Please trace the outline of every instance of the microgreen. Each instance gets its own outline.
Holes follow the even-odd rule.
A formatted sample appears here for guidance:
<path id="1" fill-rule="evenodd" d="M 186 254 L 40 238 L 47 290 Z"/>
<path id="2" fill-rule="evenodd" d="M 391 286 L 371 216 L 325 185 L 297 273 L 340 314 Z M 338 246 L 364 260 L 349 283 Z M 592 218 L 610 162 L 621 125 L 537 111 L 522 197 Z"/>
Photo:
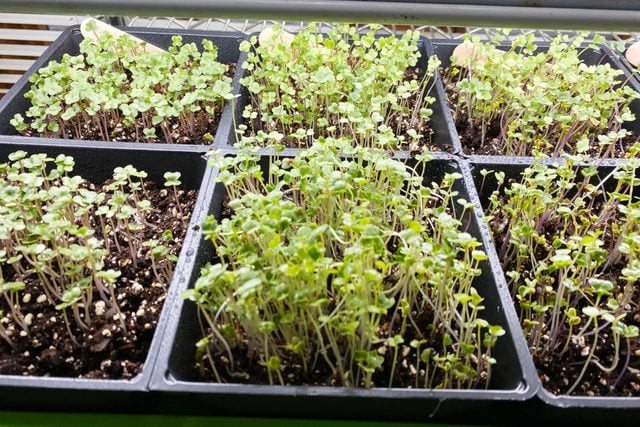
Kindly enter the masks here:
<path id="1" fill-rule="evenodd" d="M 52 61 L 30 77 L 31 88 L 24 96 L 32 101 L 25 117 L 18 113 L 10 122 L 19 132 L 28 135 L 35 134 L 51 137 L 79 139 L 119 140 L 126 139 L 142 142 L 184 142 L 199 143 L 209 130 L 202 130 L 202 122 L 212 121 L 221 110 L 224 102 L 231 99 L 231 79 L 227 76 L 228 66 L 217 62 L 218 49 L 210 40 L 203 40 L 201 53 L 194 43 L 183 44 L 181 36 L 174 36 L 168 52 L 147 52 L 139 48 L 135 41 L 125 36 L 115 38 L 110 34 L 105 34 L 96 39 L 85 39 L 80 44 L 80 54 L 75 56 L 65 55 L 59 62 Z"/>
<path id="2" fill-rule="evenodd" d="M 211 161 L 220 169 L 218 180 L 227 188 L 232 215 L 218 220 L 211 215 L 202 226 L 204 237 L 212 242 L 219 260 L 203 267 L 195 286 L 183 295 L 197 304 L 205 336 L 197 344 L 197 355 L 209 362 L 214 379 L 221 381 L 247 376 L 234 355 L 262 366 L 271 383 L 297 383 L 309 381 L 317 369 L 327 371 L 332 384 L 355 387 L 396 386 L 400 376 L 411 375 L 411 386 L 431 388 L 468 388 L 488 384 L 494 359 L 490 356 L 496 338 L 505 332 L 482 319 L 483 300 L 472 284 L 486 258 L 479 241 L 462 230 L 462 219 L 470 205 L 458 197 L 456 182 L 461 176 L 453 171 L 440 181 L 425 184 L 423 174 L 425 163 L 421 160 L 413 167 L 389 158 L 384 150 L 352 146 L 349 140 L 323 138 L 293 158 L 271 158 L 268 171 L 264 172 L 254 148 L 243 147 L 234 158 L 214 154 Z M 398 375 L 400 358 L 406 369 Z M 337 153 L 349 153 L 346 159 Z"/>
<path id="3" fill-rule="evenodd" d="M 640 275 L 640 225 L 638 221 L 639 203 L 635 194 L 638 184 L 636 173 L 639 164 L 637 159 L 631 159 L 605 176 L 600 176 L 594 166 L 578 166 L 584 157 L 569 157 L 560 166 L 537 163 L 525 170 L 520 180 L 504 181 L 504 175 L 498 176 L 499 189 L 490 196 L 488 221 L 498 244 L 499 253 L 529 346 L 539 366 L 573 366 L 567 360 L 578 363 L 579 369 L 572 373 L 568 383 L 556 391 L 560 393 L 585 393 L 584 382 L 588 372 L 601 371 L 608 392 L 617 392 L 628 372 L 633 342 L 637 341 L 639 323 L 632 314 L 637 307 L 637 280 Z M 635 146 L 631 150 L 636 153 L 639 147 Z M 490 173 L 483 171 L 485 178 Z"/>
<path id="4" fill-rule="evenodd" d="M 28 283 L 31 292 L 44 295 L 49 303 L 62 312 L 71 339 L 75 341 L 75 331 L 88 330 L 92 323 L 92 303 L 101 299 L 115 314 L 121 313 L 115 291 L 120 285 L 121 271 L 105 267 L 107 256 L 111 253 L 110 241 L 120 249 L 129 249 L 133 266 L 150 261 L 158 284 L 168 284 L 175 259 L 174 250 L 144 239 L 142 230 L 152 210 L 151 202 L 146 199 L 147 192 L 144 181 L 147 175 L 131 166 L 116 168 L 110 183 L 98 189 L 79 176 L 72 174 L 75 163 L 72 157 L 61 154 L 54 158 L 43 154 L 28 155 L 22 150 L 9 155 L 9 162 L 0 164 L 0 293 L 8 310 L 0 320 L 0 337 L 13 346 L 10 329 L 15 333 L 22 331 L 28 334 L 30 329 L 22 307 L 22 296 Z M 147 247 L 152 247 L 151 251 L 143 251 Z"/>
<path id="5" fill-rule="evenodd" d="M 182 174 L 179 172 L 166 172 L 164 175 L 165 182 L 164 185 L 166 187 L 171 187 L 174 198 L 177 208 L 180 212 L 180 216 L 183 217 L 184 215 L 179 198 L 178 192 L 178 188 L 181 184 L 180 178 Z"/>
<path id="6" fill-rule="evenodd" d="M 467 132 L 478 134 L 477 149 L 489 147 L 497 153 L 508 155 L 530 155 L 537 152 L 558 156 L 565 151 L 572 154 L 589 152 L 593 155 L 609 157 L 622 150 L 624 138 L 630 133 L 623 129 L 624 123 L 636 119 L 629 107 L 630 103 L 640 95 L 624 83 L 623 72 L 605 63 L 586 65 L 580 56 L 589 49 L 600 49 L 594 44 L 583 48 L 584 38 L 564 35 L 555 38 L 545 52 L 540 51 L 534 43 L 534 34 L 515 37 L 510 48 L 503 52 L 497 47 L 505 38 L 500 35 L 490 42 L 483 43 L 476 37 L 467 37 L 465 43 L 473 43 L 473 51 L 463 67 L 451 66 L 446 79 L 455 87 L 450 98 L 456 121 L 467 127 Z"/>
<path id="7" fill-rule="evenodd" d="M 320 136 L 347 137 L 362 145 L 381 145 L 392 149 L 404 145 L 414 148 L 430 143 L 430 131 L 427 125 L 432 114 L 430 106 L 435 100 L 429 94 L 434 81 L 433 75 L 440 62 L 435 56 L 428 60 L 428 66 L 420 76 L 413 72 L 420 55 L 417 43 L 419 32 L 409 30 L 401 37 L 376 37 L 374 25 L 364 34 L 357 33 L 354 27 L 346 25 L 336 27 L 325 35 L 317 33 L 315 25 L 310 25 L 295 36 L 289 44 L 282 41 L 282 28 L 275 27 L 273 37 L 260 46 L 256 37 L 242 43 L 239 49 L 249 53 L 243 67 L 247 75 L 240 82 L 247 88 L 251 101 L 242 112 L 247 124 L 239 126 L 240 135 L 259 145 L 286 144 L 303 148 Z M 382 133 L 386 134 L 386 139 L 376 135 Z"/>

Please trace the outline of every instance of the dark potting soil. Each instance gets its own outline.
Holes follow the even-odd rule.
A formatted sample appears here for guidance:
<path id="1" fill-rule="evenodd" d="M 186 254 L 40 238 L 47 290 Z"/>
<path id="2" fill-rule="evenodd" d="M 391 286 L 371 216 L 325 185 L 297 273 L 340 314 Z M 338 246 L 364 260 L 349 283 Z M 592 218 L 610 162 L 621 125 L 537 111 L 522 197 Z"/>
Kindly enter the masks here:
<path id="1" fill-rule="evenodd" d="M 628 340 L 620 339 L 620 358 L 612 373 L 606 373 L 592 362 L 588 367 L 581 382 L 571 394 L 581 396 L 640 396 L 640 340 L 636 337 Z M 593 341 L 593 336 L 589 336 L 584 339 L 571 340 L 568 350 L 561 356 L 559 355 L 561 348 L 550 354 L 534 354 L 534 359 L 540 378 L 545 389 L 557 395 L 567 394 L 582 370 Z M 615 350 L 613 338 L 609 333 L 607 328 L 603 328 L 598 337 L 598 344 L 593 359 L 605 367 L 610 367 L 614 361 Z M 635 283 L 629 306 L 624 308 L 630 311 L 624 319 L 625 324 L 640 327 L 640 307 L 637 303 L 640 299 L 640 287 Z M 616 283 L 622 276 L 621 271 L 625 266 L 623 261 L 609 268 L 608 272 L 600 278 Z M 498 249 L 502 246 L 506 235 L 492 231 Z M 504 223 L 506 218 L 505 213 L 500 210 L 494 214 L 494 223 Z M 553 236 L 558 232 L 553 224 L 547 224 L 544 233 L 548 236 Z M 577 308 L 577 314 L 581 316 L 581 322 L 578 328 L 585 324 L 588 318 L 580 310 L 586 303 Z M 532 270 L 531 265 L 525 263 L 521 272 L 524 278 L 531 279 L 527 273 Z M 535 257 L 542 260 L 547 257 L 546 249 L 541 247 Z M 609 233 L 604 233 L 605 247 L 611 245 L 611 237 Z M 563 346 L 569 329 L 564 328 L 561 341 Z M 505 271 L 514 270 L 514 265 L 503 266 Z M 515 299 L 516 312 L 520 312 L 520 303 Z M 542 286 L 538 286 L 537 293 L 545 292 Z M 548 335 L 542 335 L 543 342 L 550 339 Z"/>
<path id="2" fill-rule="evenodd" d="M 463 107 L 456 113 L 454 106 L 457 104 L 459 96 L 459 89 L 455 87 L 455 84 L 448 80 L 448 69 L 441 73 L 445 86 L 445 91 L 447 98 L 464 153 L 468 155 L 488 155 L 493 156 L 505 154 L 501 146 L 502 135 L 500 122 L 497 120 L 489 124 L 485 130 L 485 142 L 482 141 L 482 126 L 479 124 L 470 125 L 467 112 Z M 619 141 L 614 144 L 612 155 L 607 155 L 607 157 L 622 158 L 631 146 L 638 140 L 638 136 L 632 132 L 628 136 Z M 598 140 L 593 140 L 590 145 L 590 148 L 586 154 L 597 157 L 602 149 L 598 144 Z M 575 154 L 575 147 L 567 146 L 567 151 L 571 154 Z M 532 155 L 532 149 L 525 154 L 528 156 Z M 602 135 L 608 132 L 603 130 Z"/>
<path id="3" fill-rule="evenodd" d="M 183 130 L 184 126 L 178 118 L 173 118 L 167 121 L 166 130 L 162 129 L 161 125 L 153 126 L 144 123 L 142 118 L 138 118 L 135 127 L 126 126 L 120 121 L 113 119 L 109 120 L 107 124 L 110 133 L 105 138 L 99 125 L 88 116 L 83 123 L 79 136 L 74 130 L 71 134 L 61 132 L 55 137 L 59 138 L 81 140 L 125 142 L 160 143 L 211 145 L 210 141 L 205 140 L 206 133 L 214 138 L 221 118 L 223 109 L 218 106 L 212 115 L 202 110 L 194 113 L 194 121 L 190 124 L 191 128 L 188 132 Z M 51 131 L 43 134 L 29 128 L 20 134 L 31 137 L 53 137 Z M 150 140 L 142 133 L 142 128 L 151 127 L 155 129 L 156 139 Z M 225 75 L 232 78 L 235 72 L 236 64 L 228 64 L 228 70 Z"/>
<path id="4" fill-rule="evenodd" d="M 437 145 L 431 143 L 433 132 L 429 121 L 418 119 L 416 125 L 411 126 L 411 122 L 410 118 L 404 117 L 400 112 L 392 113 L 392 115 L 388 125 L 393 129 L 395 135 L 404 136 L 407 141 L 411 139 L 407 134 L 408 129 L 413 129 L 424 137 L 417 143 L 405 143 L 396 149 L 418 153 L 424 151 L 440 151 L 453 152 L 453 147 Z M 267 133 L 274 131 L 285 133 L 279 126 L 273 126 L 265 124 L 260 117 L 260 112 L 257 117 L 251 121 L 245 118 L 242 123 L 247 126 L 248 130 L 254 129 L 256 132 L 262 130 Z M 308 148 L 308 144 L 306 138 L 301 141 L 294 139 L 287 138 L 286 134 L 282 141 L 283 145 L 288 148 Z M 340 136 L 352 136 L 350 129 L 339 123 L 336 116 L 331 116 L 332 124 L 339 130 L 335 133 Z M 420 68 L 408 68 L 405 73 L 405 80 L 415 80 L 421 81 L 422 75 Z M 409 99 L 409 109 L 412 110 L 418 101 L 418 95 L 414 94 Z M 250 100 L 255 111 L 259 111 L 259 107 L 258 98 Z M 314 140 L 321 136 L 326 136 L 329 134 L 316 131 Z M 293 128 L 289 133 L 294 133 L 297 129 Z M 319 114 L 321 116 L 325 115 L 322 109 Z"/>
<path id="5" fill-rule="evenodd" d="M 111 379 L 129 379 L 141 372 L 166 296 L 168 283 L 157 283 L 151 265 L 148 247 L 138 258 L 138 268 L 133 268 L 127 244 L 121 246 L 122 251 L 116 251 L 112 232 L 107 236 L 102 235 L 100 226 L 93 223 L 97 239 L 110 239 L 112 251 L 105 259 L 104 270 L 113 269 L 122 272 L 116 286 L 116 299 L 121 313 L 101 303 L 97 293 L 90 309 L 92 323 L 87 331 L 72 327 L 73 334 L 79 345 L 74 342 L 67 331 L 62 311 L 56 309 L 47 299 L 35 277 L 26 281 L 26 287 L 21 296 L 21 309 L 29 328 L 29 333 L 22 332 L 6 317 L 1 320 L 6 328 L 11 331 L 15 350 L 0 338 L 0 375 L 17 375 Z M 144 240 L 157 239 L 170 249 L 171 254 L 177 255 L 182 245 L 197 195 L 196 190 L 178 191 L 178 199 L 185 217 L 181 218 L 173 194 L 166 189 L 155 189 L 151 182 L 146 182 L 147 193 L 144 197 L 151 201 L 153 208 L 144 220 L 147 224 L 142 232 Z M 163 240 L 162 233 L 166 230 L 173 230 L 173 241 Z M 0 311 L 11 312 L 6 302 L 3 298 L 0 302 Z M 74 319 L 71 310 L 67 310 L 69 319 Z M 118 234 L 121 242 L 124 236 Z"/>

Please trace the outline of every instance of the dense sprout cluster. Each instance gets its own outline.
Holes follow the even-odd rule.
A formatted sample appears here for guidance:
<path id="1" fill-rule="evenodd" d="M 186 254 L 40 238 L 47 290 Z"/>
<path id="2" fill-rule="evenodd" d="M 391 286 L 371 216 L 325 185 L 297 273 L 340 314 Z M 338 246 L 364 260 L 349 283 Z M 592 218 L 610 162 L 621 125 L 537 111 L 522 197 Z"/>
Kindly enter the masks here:
<path id="1" fill-rule="evenodd" d="M 428 123 L 433 112 L 429 106 L 436 100 L 429 94 L 434 81 L 434 72 L 441 62 L 434 56 L 428 60 L 428 66 L 418 74 L 415 68 L 420 57 L 418 45 L 419 32 L 409 30 L 400 37 L 377 37 L 374 26 L 365 34 L 359 34 L 353 26 L 340 26 L 323 35 L 318 33 L 312 24 L 290 39 L 277 27 L 273 36 L 259 43 L 256 37 L 242 43 L 240 49 L 249 53 L 244 65 L 246 76 L 240 81 L 249 91 L 250 101 L 242 113 L 249 125 L 240 125 L 239 130 L 248 140 L 263 145 L 276 143 L 284 139 L 290 146 L 306 147 L 319 137 L 350 138 L 362 146 L 380 145 L 390 148 L 397 148 L 404 145 L 416 147 L 430 143 L 431 132 Z"/>
<path id="2" fill-rule="evenodd" d="M 452 107 L 457 122 L 468 127 L 469 131 L 478 134 L 479 147 L 492 146 L 496 153 L 507 155 L 530 155 L 535 152 L 556 156 L 564 152 L 572 154 L 589 151 L 592 155 L 612 157 L 620 148 L 621 141 L 629 134 L 623 128 L 625 122 L 634 121 L 635 117 L 629 107 L 631 102 L 639 96 L 629 85 L 624 84 L 623 72 L 605 63 L 586 65 L 582 56 L 590 47 L 583 47 L 585 38 L 561 36 L 554 39 L 546 51 L 536 48 L 533 34 L 515 37 L 505 52 L 498 47 L 505 37 L 497 37 L 490 42 L 481 42 L 476 38 L 466 38 L 471 54 L 464 58 L 455 59 L 448 76 L 449 83 L 453 86 Z M 593 47 L 602 40 L 594 40 Z"/>
<path id="3" fill-rule="evenodd" d="M 235 157 L 216 156 L 213 161 L 220 170 L 218 180 L 227 188 L 233 213 L 218 222 L 212 215 L 203 225 L 204 236 L 214 244 L 219 261 L 204 267 L 194 287 L 184 295 L 197 303 L 207 334 L 197 345 L 219 381 L 248 375 L 234 360 L 247 359 L 264 367 L 271 383 L 309 383 L 318 369 L 327 371 L 332 383 L 344 386 L 395 385 L 400 377 L 410 376 L 409 386 L 433 388 L 466 388 L 488 384 L 492 363 L 491 350 L 503 330 L 481 318 L 483 300 L 472 284 L 487 256 L 480 248 L 480 242 L 464 231 L 461 219 L 474 206 L 458 196 L 455 186 L 459 173 L 446 174 L 442 180 L 425 185 L 423 176 L 425 165 L 422 158 L 414 168 L 390 158 L 383 149 L 352 148 L 348 140 L 322 139 L 293 158 L 272 159 L 266 173 L 261 170 L 260 157 L 244 149 Z M 409 373 L 398 374 L 399 356 L 410 361 Z M 342 159 L 338 153 L 348 153 L 349 159 Z"/>
<path id="4" fill-rule="evenodd" d="M 217 61 L 218 49 L 210 40 L 202 40 L 202 53 L 194 43 L 183 44 L 181 36 L 175 36 L 167 52 L 147 51 L 134 40 L 125 36 L 116 38 L 107 33 L 96 39 L 86 39 L 80 42 L 80 55 L 64 55 L 60 62 L 52 61 L 30 77 L 31 87 L 25 96 L 32 101 L 25 118 L 19 113 L 10 122 L 20 133 L 62 138 L 136 141 L 140 142 L 193 143 L 211 142 L 214 138 L 210 132 L 217 125 L 215 117 L 221 113 L 224 102 L 231 99 L 231 78 L 227 76 L 228 66 Z"/>

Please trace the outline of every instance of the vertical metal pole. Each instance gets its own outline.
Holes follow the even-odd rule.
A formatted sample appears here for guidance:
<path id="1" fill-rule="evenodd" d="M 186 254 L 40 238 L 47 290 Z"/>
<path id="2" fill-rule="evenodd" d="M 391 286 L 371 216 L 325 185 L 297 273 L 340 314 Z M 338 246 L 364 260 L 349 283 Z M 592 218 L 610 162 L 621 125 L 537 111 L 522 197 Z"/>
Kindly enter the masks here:
<path id="1" fill-rule="evenodd" d="M 104 19 L 107 23 L 113 26 L 118 26 L 120 27 L 125 26 L 125 22 L 123 17 L 117 16 L 105 16 Z"/>

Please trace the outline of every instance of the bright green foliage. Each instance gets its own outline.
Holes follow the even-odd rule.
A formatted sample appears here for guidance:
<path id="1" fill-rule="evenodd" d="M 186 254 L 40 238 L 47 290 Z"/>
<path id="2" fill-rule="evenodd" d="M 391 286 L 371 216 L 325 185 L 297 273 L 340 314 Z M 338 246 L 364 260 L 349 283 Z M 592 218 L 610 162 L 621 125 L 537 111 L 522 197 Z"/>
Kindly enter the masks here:
<path id="1" fill-rule="evenodd" d="M 470 205 L 458 197 L 454 188 L 460 174 L 447 174 L 441 181 L 423 185 L 423 160 L 413 168 L 389 158 L 384 150 L 351 146 L 349 141 L 326 138 L 299 153 L 295 158 L 272 159 L 266 174 L 261 169 L 258 156 L 243 148 L 236 157 L 216 156 L 213 161 L 220 170 L 219 181 L 226 185 L 234 214 L 219 221 L 210 216 L 202 226 L 204 237 L 212 242 L 221 261 L 204 267 L 194 287 L 184 297 L 196 302 L 205 325 L 205 338 L 198 343 L 199 354 L 209 353 L 209 360 L 228 359 L 228 366 L 211 363 L 218 381 L 222 381 L 219 371 L 235 371 L 233 355 L 240 352 L 262 364 L 273 382 L 285 383 L 289 373 L 307 378 L 320 365 L 331 371 L 336 384 L 355 387 L 393 384 L 395 372 L 381 369 L 384 361 L 412 351 L 415 387 L 468 388 L 488 383 L 492 363 L 491 350 L 502 330 L 480 318 L 483 299 L 472 285 L 486 257 L 477 240 L 462 230 L 461 218 Z M 348 161 L 337 155 L 342 152 L 348 155 Z"/>
<path id="2" fill-rule="evenodd" d="M 455 84 L 459 92 L 454 109 L 455 117 L 465 117 L 468 125 L 480 135 L 481 146 L 492 145 L 504 155 L 530 155 L 535 152 L 556 156 L 564 152 L 572 154 L 589 152 L 593 155 L 612 157 L 614 150 L 620 149 L 620 140 L 628 134 L 622 127 L 624 123 L 636 119 L 628 105 L 640 95 L 624 83 L 623 72 L 606 63 L 587 65 L 581 60 L 581 54 L 588 49 L 580 47 L 585 39 L 580 37 L 559 36 L 551 42 L 548 52 L 540 52 L 534 43 L 534 34 L 516 37 L 512 42 L 511 48 L 503 54 L 497 53 L 497 46 L 505 37 L 497 37 L 489 43 L 482 43 L 476 38 L 467 39 L 474 47 L 474 58 L 464 67 L 452 67 L 449 80 Z M 494 140 L 490 128 L 499 129 L 499 133 Z"/>
<path id="3" fill-rule="evenodd" d="M 621 340 L 625 343 L 627 354 L 630 350 L 630 340 L 637 340 L 639 323 L 628 315 L 638 303 L 631 298 L 638 293 L 636 282 L 640 276 L 640 201 L 634 196 L 640 183 L 636 177 L 639 161 L 634 158 L 604 177 L 599 177 L 595 167 L 577 167 L 583 157 L 569 157 L 561 166 L 548 166 L 538 162 L 524 171 L 520 182 L 509 182 L 491 196 L 488 221 L 499 244 L 499 252 L 530 348 L 538 361 L 550 359 L 560 363 L 565 352 L 579 353 L 584 361 L 583 369 L 572 384 L 567 384 L 567 395 L 578 388 L 588 367 L 596 367 L 607 373 L 614 373 L 611 388 L 616 388 L 628 367 L 628 361 L 620 367 Z M 598 353 L 608 354 L 612 348 L 616 356 L 610 361 L 602 360 Z M 634 146 L 631 150 L 637 154 L 639 146 Z"/>
<path id="4" fill-rule="evenodd" d="M 73 329 L 87 330 L 92 322 L 92 301 L 103 300 L 108 307 L 119 313 L 116 292 L 121 271 L 105 268 L 105 259 L 112 250 L 129 251 L 134 269 L 140 261 L 146 264 L 151 256 L 157 283 L 169 283 L 175 256 L 168 250 L 158 255 L 142 249 L 148 245 L 141 232 L 152 206 L 146 196 L 144 181 L 146 173 L 129 166 L 114 169 L 112 183 L 100 189 L 95 189 L 81 177 L 72 175 L 74 164 L 73 158 L 62 154 L 52 158 L 44 154 L 27 155 L 23 150 L 9 155 L 10 162 L 0 164 L 0 298 L 4 299 L 11 312 L 6 314 L 17 329 L 28 333 L 29 327 L 21 307 L 22 295 L 26 282 L 40 287 L 38 294 L 45 294 L 49 302 L 62 311 L 73 340 Z M 11 344 L 11 339 L 0 322 L 0 337 Z M 104 240 L 110 233 L 113 238 Z"/>
<path id="5" fill-rule="evenodd" d="M 80 44 L 80 54 L 75 56 L 65 55 L 60 62 L 53 61 L 31 76 L 31 89 L 24 95 L 32 101 L 26 119 L 18 113 L 10 122 L 20 132 L 29 134 L 33 132 L 49 137 L 87 139 L 88 129 L 96 129 L 102 140 L 113 140 L 115 130 L 123 127 L 130 130 L 136 141 L 162 141 L 170 143 L 176 142 L 176 135 L 194 142 L 203 137 L 196 124 L 202 114 L 213 116 L 221 110 L 224 102 L 231 99 L 231 79 L 225 75 L 229 67 L 217 61 L 218 49 L 210 40 L 202 40 L 203 52 L 199 51 L 194 43 L 183 44 L 180 36 L 175 36 L 168 52 L 147 52 L 140 49 L 136 42 L 127 37 L 114 38 L 108 33 L 97 40 L 85 39 Z"/>
<path id="6" fill-rule="evenodd" d="M 285 137 L 291 145 L 306 147 L 319 136 L 348 137 L 363 145 L 381 145 L 392 149 L 404 144 L 415 147 L 431 141 L 427 126 L 433 111 L 429 107 L 435 99 L 427 95 L 434 81 L 433 75 L 440 63 L 435 56 L 429 59 L 429 64 L 423 75 L 407 77 L 407 70 L 415 67 L 420 56 L 417 44 L 420 32 L 408 31 L 401 37 L 375 37 L 375 25 L 364 35 L 358 34 L 353 26 L 341 26 L 324 35 L 316 32 L 315 26 L 311 25 L 296 35 L 290 46 L 281 40 L 282 29 L 274 28 L 275 36 L 259 47 L 256 38 L 242 44 L 240 49 L 248 52 L 248 59 L 243 65 L 248 75 L 240 80 L 250 94 L 251 102 L 244 110 L 243 117 L 248 120 L 250 126 L 240 125 L 240 132 L 245 134 L 249 141 L 262 145 L 275 144 Z"/>

